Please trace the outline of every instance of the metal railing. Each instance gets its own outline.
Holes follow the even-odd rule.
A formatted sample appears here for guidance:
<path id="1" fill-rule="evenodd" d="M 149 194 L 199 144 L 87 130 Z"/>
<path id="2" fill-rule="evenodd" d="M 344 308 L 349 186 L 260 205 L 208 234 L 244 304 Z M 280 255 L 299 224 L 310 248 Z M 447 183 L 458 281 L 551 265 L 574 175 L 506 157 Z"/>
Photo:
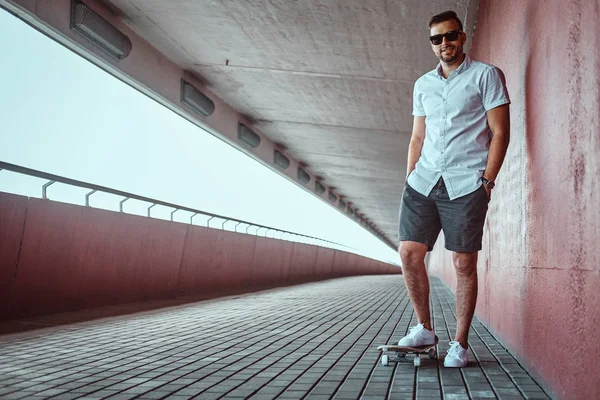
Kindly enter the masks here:
<path id="1" fill-rule="evenodd" d="M 257 228 L 253 235 L 282 240 L 295 241 L 303 243 L 309 243 L 298 240 L 291 240 L 299 238 L 308 239 L 315 241 L 324 247 L 333 248 L 351 252 L 356 252 L 355 248 L 312 236 L 297 233 L 239 219 L 229 217 L 154 199 L 102 186 L 76 180 L 40 171 L 17 165 L 0 161 L 0 173 L 4 170 L 48 180 L 41 188 L 41 193 L 42 199 L 48 199 L 48 188 L 56 183 L 60 183 L 72 186 L 91 189 L 85 196 L 85 206 L 90 207 L 90 197 L 98 192 L 102 192 L 123 197 L 119 204 L 119 212 L 124 213 L 123 206 L 125 202 L 132 199 L 146 202 L 151 204 L 147 209 L 147 217 L 151 217 L 151 209 L 158 205 L 173 208 L 170 217 L 170 221 L 174 222 L 174 215 L 179 211 L 185 211 L 193 213 L 188 223 L 196 226 L 193 221 L 195 216 L 202 215 L 209 217 L 206 227 L 211 228 L 210 221 L 216 218 L 224 220 L 221 225 L 221 229 L 225 231 L 225 224 L 231 221 L 236 223 L 233 231 L 237 233 L 253 234 L 247 231 L 253 227 Z M 247 225 L 244 232 L 238 232 L 238 226 L 243 224 Z M 264 236 L 257 234 L 261 229 L 265 229 Z M 272 236 L 266 236 L 270 231 L 274 231 Z M 278 234 L 282 234 L 278 237 L 274 237 Z M 288 234 L 288 238 L 283 238 Z"/>

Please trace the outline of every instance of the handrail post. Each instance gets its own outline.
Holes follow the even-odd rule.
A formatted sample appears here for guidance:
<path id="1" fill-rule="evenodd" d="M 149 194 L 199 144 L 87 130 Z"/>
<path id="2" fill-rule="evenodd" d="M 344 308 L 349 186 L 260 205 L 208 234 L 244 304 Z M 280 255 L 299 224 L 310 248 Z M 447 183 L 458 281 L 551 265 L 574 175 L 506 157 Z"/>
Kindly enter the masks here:
<path id="1" fill-rule="evenodd" d="M 89 199 L 93 193 L 94 194 L 97 190 L 92 190 L 92 191 L 86 194 L 85 199 L 85 206 L 90 208 Z"/>
<path id="2" fill-rule="evenodd" d="M 44 186 L 43 184 L 42 191 L 42 197 L 43 199 L 47 199 L 47 188 L 53 184 L 57 182 L 53 180 L 50 180 L 52 181 L 48 181 Z"/>
<path id="3" fill-rule="evenodd" d="M 123 205 L 126 201 L 130 199 L 128 196 L 127 198 L 126 198 L 120 202 L 119 207 L 120 212 L 123 213 Z"/>

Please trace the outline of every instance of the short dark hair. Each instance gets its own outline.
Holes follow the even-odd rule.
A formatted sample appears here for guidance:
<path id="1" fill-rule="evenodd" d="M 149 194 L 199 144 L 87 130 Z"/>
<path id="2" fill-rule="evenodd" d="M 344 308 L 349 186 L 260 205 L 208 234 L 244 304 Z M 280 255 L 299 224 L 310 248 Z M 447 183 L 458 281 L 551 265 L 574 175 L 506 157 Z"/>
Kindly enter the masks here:
<path id="1" fill-rule="evenodd" d="M 446 11 L 444 12 L 436 15 L 431 18 L 428 24 L 429 29 L 430 28 L 435 24 L 450 20 L 455 20 L 458 24 L 461 31 L 463 31 L 463 25 L 459 18 L 458 18 L 456 13 L 453 11 Z"/>

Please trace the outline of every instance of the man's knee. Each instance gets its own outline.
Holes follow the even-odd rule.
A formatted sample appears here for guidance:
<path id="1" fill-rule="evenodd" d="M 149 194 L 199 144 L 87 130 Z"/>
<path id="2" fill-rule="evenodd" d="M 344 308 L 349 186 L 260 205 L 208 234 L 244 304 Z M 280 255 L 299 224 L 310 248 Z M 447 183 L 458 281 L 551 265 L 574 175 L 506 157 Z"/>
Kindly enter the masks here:
<path id="1" fill-rule="evenodd" d="M 413 270 L 419 268 L 423 265 L 424 259 L 427 252 L 427 245 L 421 243 L 405 241 L 401 241 L 398 250 L 401 260 L 403 269 L 407 268 Z"/>
<path id="2" fill-rule="evenodd" d="M 454 252 L 452 257 L 456 272 L 458 275 L 467 276 L 471 275 L 477 272 L 477 252 L 469 253 L 462 253 Z"/>

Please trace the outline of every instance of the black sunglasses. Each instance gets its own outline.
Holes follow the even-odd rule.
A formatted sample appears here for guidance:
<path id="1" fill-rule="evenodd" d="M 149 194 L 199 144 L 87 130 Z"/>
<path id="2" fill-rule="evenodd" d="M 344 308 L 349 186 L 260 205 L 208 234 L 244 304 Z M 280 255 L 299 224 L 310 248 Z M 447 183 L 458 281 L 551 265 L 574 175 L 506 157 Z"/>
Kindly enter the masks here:
<path id="1" fill-rule="evenodd" d="M 429 39 L 433 45 L 438 45 L 442 44 L 444 36 L 448 41 L 455 41 L 457 40 L 459 35 L 462 31 L 458 30 L 453 30 L 448 32 L 444 34 L 440 34 L 431 36 Z"/>

